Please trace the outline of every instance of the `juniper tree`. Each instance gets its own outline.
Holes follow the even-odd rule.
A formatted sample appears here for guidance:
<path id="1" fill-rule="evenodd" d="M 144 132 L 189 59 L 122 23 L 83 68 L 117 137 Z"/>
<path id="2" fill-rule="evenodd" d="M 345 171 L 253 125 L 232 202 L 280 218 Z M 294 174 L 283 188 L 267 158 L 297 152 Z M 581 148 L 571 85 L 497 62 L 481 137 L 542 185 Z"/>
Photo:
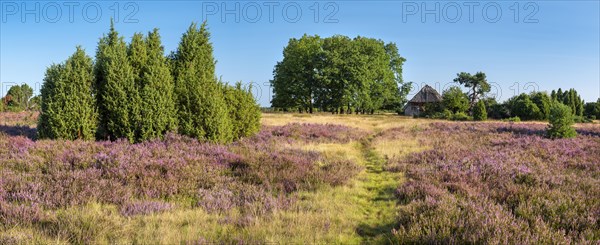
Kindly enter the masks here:
<path id="1" fill-rule="evenodd" d="M 184 33 L 174 57 L 174 62 L 173 73 L 175 81 L 175 91 L 178 120 L 178 131 L 182 134 L 204 140 L 216 142 L 230 142 L 233 138 L 231 125 L 227 109 L 220 86 L 215 76 L 215 61 L 212 54 L 213 50 L 210 40 L 210 35 L 204 22 L 199 29 L 195 23 L 191 24 L 186 33 Z"/>
<path id="2" fill-rule="evenodd" d="M 164 49 L 161 43 L 161 39 L 157 28 L 152 31 L 154 32 L 150 32 L 142 45 L 145 45 L 143 49 L 147 53 L 139 55 L 147 58 L 141 67 L 141 71 L 139 83 L 141 102 L 140 114 L 143 119 L 140 123 L 140 133 L 138 141 L 162 137 L 167 132 L 176 129 L 176 114 L 173 93 L 174 88 L 173 81 L 164 53 Z M 130 60 L 136 60 L 134 56 Z"/>
<path id="3" fill-rule="evenodd" d="M 44 83 L 41 89 L 41 111 L 38 126 L 38 138 L 65 139 L 71 140 L 78 139 L 90 140 L 94 138 L 97 125 L 97 113 L 94 105 L 95 101 L 92 92 L 92 87 L 94 79 L 92 59 L 86 55 L 84 51 L 81 47 L 77 47 L 76 52 L 63 64 L 53 65 L 48 68 L 45 75 Z"/>
<path id="4" fill-rule="evenodd" d="M 547 129 L 547 136 L 552 139 L 561 138 L 574 138 L 577 134 L 572 125 L 574 124 L 574 117 L 569 106 L 562 104 L 563 103 L 554 102 L 551 107 L 550 111 L 549 120 L 549 125 Z"/>
<path id="5" fill-rule="evenodd" d="M 229 108 L 229 115 L 232 125 L 234 139 L 237 139 L 250 136 L 256 133 L 260 130 L 260 123 L 261 113 L 258 105 L 251 92 L 252 87 L 248 85 L 248 88 L 243 88 L 240 81 L 233 86 L 225 85 L 223 89 L 225 100 Z"/>
<path id="6" fill-rule="evenodd" d="M 111 138 L 109 139 L 127 138 L 130 142 L 134 141 L 139 133 L 139 124 L 141 120 L 140 113 L 140 98 L 135 83 L 135 76 L 134 71 L 128 60 L 127 51 L 127 47 L 125 43 L 115 30 L 111 20 L 110 32 L 100 39 L 97 50 L 95 71 L 96 77 L 95 91 L 99 114 L 100 114 L 100 122 L 98 132 L 98 137 L 102 139 Z"/>
<path id="7" fill-rule="evenodd" d="M 477 121 L 483 121 L 487 120 L 487 113 L 485 104 L 483 100 L 479 100 L 476 105 L 473 111 L 473 119 Z"/>
<path id="8" fill-rule="evenodd" d="M 128 47 L 127 51 L 128 57 L 129 62 L 133 70 L 135 78 L 135 82 L 138 87 L 140 86 L 141 82 L 140 80 L 142 75 L 142 71 L 148 60 L 147 46 L 145 42 L 143 34 L 139 33 L 135 33 L 132 38 L 131 42 Z"/>

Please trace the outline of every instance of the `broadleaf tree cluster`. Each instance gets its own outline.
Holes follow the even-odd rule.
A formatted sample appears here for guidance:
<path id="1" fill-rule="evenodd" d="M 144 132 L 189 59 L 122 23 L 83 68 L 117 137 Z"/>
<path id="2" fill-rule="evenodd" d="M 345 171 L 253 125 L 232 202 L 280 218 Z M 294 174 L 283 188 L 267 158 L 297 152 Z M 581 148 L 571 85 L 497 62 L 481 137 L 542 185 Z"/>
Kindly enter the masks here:
<path id="1" fill-rule="evenodd" d="M 217 80 L 215 74 L 215 61 L 212 54 L 212 45 L 209 40 L 210 35 L 204 22 L 199 28 L 193 23 L 182 38 L 177 51 L 166 58 L 158 30 L 154 29 L 146 35 L 136 33 L 128 45 L 114 28 L 112 21 L 109 33 L 99 40 L 95 62 L 80 48 L 65 63 L 50 66 L 47 70 L 41 93 L 41 111 L 38 127 L 39 138 L 62 139 L 126 139 L 131 142 L 139 142 L 163 137 L 167 132 L 175 132 L 202 140 L 225 143 L 256 133 L 260 126 L 260 110 L 249 88 L 245 90 L 239 82 L 235 87 L 224 84 Z"/>
<path id="2" fill-rule="evenodd" d="M 33 95 L 33 89 L 29 85 L 25 83 L 21 85 L 14 85 L 10 87 L 6 94 L 1 100 L 0 107 L 0 111 L 4 111 L 4 110 L 16 112 L 26 110 L 33 109 L 37 106 L 34 101 L 31 100 Z"/>
<path id="3" fill-rule="evenodd" d="M 324 38 L 317 36 L 305 35 L 299 39 L 291 38 L 283 51 L 283 60 L 277 63 L 274 69 L 274 77 L 271 83 L 274 94 L 271 102 L 273 107 L 287 111 L 312 112 L 316 109 L 336 113 L 373 113 L 377 110 L 383 109 L 399 111 L 406 100 L 406 95 L 410 89 L 410 83 L 405 83 L 402 79 L 402 66 L 405 59 L 399 55 L 396 45 L 392 43 L 387 44 L 380 40 L 362 37 L 351 38 L 340 35 Z"/>
<path id="4" fill-rule="evenodd" d="M 517 117 L 523 120 L 535 120 L 544 121 L 549 119 L 551 108 L 555 102 L 568 106 L 576 121 L 579 122 L 584 122 L 590 119 L 598 118 L 600 109 L 596 110 L 596 102 L 585 103 L 575 89 L 564 90 L 559 89 L 557 90 L 552 90 L 550 94 L 546 92 L 533 92 L 528 94 L 523 93 L 510 98 L 503 103 L 498 103 L 492 99 L 485 100 L 488 113 L 488 117 L 496 119 L 503 119 L 511 117 Z"/>

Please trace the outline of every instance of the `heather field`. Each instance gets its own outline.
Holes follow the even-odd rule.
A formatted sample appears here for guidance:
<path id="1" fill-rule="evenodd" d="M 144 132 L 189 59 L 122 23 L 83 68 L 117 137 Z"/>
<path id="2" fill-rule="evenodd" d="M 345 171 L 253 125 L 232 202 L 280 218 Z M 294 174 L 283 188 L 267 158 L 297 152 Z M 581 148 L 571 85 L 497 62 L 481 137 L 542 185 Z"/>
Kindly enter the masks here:
<path id="1" fill-rule="evenodd" d="M 120 141 L 84 142 L 86 141 L 35 140 L 36 113 L 2 113 L 0 120 L 0 244 L 69 244 L 140 243 L 144 244 L 265 243 L 373 243 L 377 244 L 430 243 L 489 243 L 493 244 L 562 243 L 596 244 L 600 239 L 600 124 L 577 124 L 578 137 L 571 139 L 550 140 L 543 136 L 545 123 L 471 122 L 463 123 L 418 119 L 388 115 L 347 115 L 263 114 L 261 131 L 258 135 L 225 145 L 202 143 L 194 139 L 172 134 L 163 139 L 137 144 Z"/>

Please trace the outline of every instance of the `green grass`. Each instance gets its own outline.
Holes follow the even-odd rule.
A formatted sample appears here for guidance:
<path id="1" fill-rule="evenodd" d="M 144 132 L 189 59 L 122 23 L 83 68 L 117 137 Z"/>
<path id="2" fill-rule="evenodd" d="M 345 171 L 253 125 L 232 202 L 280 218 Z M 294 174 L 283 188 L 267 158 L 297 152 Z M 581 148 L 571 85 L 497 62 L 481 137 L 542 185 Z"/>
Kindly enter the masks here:
<path id="1" fill-rule="evenodd" d="M 390 231 L 396 227 L 397 221 L 397 202 L 394 193 L 396 189 L 402 180 L 401 174 L 389 172 L 384 170 L 385 161 L 376 151 L 371 144 L 372 139 L 367 139 L 361 145 L 362 151 L 365 159 L 366 169 L 358 178 L 362 185 L 363 191 L 360 193 L 361 201 L 357 203 L 365 215 L 357 228 L 358 233 L 366 243 L 391 243 L 394 239 Z"/>

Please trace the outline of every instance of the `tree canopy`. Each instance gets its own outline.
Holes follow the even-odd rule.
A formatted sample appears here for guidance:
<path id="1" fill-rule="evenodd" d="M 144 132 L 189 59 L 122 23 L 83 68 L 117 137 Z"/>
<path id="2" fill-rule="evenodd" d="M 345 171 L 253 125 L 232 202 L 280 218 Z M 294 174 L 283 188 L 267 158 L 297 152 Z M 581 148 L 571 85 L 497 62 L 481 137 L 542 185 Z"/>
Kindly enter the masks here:
<path id="1" fill-rule="evenodd" d="M 277 63 L 274 69 L 274 77 L 271 83 L 274 94 L 271 102 L 273 107 L 291 110 L 305 111 L 312 113 L 316 109 L 338 113 L 349 113 L 353 112 L 370 113 L 380 109 L 397 110 L 405 103 L 407 94 L 411 87 L 402 80 L 402 66 L 405 59 L 399 55 L 396 45 L 392 43 L 387 44 L 380 40 L 362 37 L 351 38 L 340 35 L 324 38 L 316 35 L 310 36 L 305 34 L 302 38 L 291 38 L 283 51 L 283 60 Z"/>
<path id="2" fill-rule="evenodd" d="M 457 74 L 457 78 L 454 79 L 454 82 L 457 82 L 465 87 L 469 89 L 468 98 L 469 96 L 469 110 L 471 111 L 477 102 L 479 98 L 484 96 L 484 95 L 491 90 L 491 87 L 487 80 L 485 73 L 481 72 L 477 72 L 476 74 L 472 75 L 470 73 L 462 72 Z"/>

